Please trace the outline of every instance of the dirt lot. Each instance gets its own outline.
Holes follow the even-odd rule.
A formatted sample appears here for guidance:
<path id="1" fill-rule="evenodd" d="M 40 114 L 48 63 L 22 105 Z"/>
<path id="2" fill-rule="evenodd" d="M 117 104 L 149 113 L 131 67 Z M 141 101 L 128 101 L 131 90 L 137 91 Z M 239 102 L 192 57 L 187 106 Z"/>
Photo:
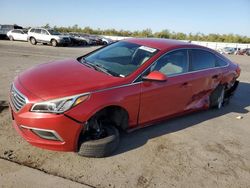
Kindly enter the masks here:
<path id="1" fill-rule="evenodd" d="M 236 94 L 229 105 L 220 110 L 208 110 L 173 119 L 157 125 L 136 131 L 132 133 L 128 134 L 123 133 L 120 147 L 116 153 L 110 157 L 99 159 L 94 159 L 81 157 L 74 153 L 69 153 L 48 151 L 33 147 L 24 141 L 15 131 L 12 127 L 8 110 L 4 110 L 0 115 L 0 158 L 41 170 L 49 174 L 62 177 L 87 185 L 95 187 L 228 187 L 250 187 L 250 118 L 249 114 L 250 106 L 250 57 L 242 56 L 228 56 L 232 59 L 240 64 L 242 69 L 242 74 L 240 78 L 241 83 Z M 64 48 L 60 47 L 56 48 L 41 45 L 33 46 L 27 43 L 20 42 L 0 41 L 0 99 L 7 99 L 9 86 L 15 76 L 20 72 L 32 66 L 42 63 L 54 60 L 76 57 L 94 49 L 94 47 L 88 48 Z M 237 119 L 236 116 L 242 116 L 242 119 Z M 3 169 L 0 169 L 0 173 L 4 173 Z"/>

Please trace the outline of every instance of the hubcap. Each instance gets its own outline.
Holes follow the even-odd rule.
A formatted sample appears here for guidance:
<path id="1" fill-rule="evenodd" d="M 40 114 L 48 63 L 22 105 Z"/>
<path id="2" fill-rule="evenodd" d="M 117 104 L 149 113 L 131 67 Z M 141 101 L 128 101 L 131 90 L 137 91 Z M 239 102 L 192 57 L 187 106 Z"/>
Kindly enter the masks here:
<path id="1" fill-rule="evenodd" d="M 56 46 L 56 41 L 52 41 L 52 45 L 55 46 Z"/>

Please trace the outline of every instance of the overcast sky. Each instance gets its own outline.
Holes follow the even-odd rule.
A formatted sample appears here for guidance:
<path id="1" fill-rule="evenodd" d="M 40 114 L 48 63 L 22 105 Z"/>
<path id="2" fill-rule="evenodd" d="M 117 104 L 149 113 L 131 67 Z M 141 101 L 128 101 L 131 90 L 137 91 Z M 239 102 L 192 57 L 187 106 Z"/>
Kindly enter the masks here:
<path id="1" fill-rule="evenodd" d="M 206 34 L 211 33 L 215 33 L 226 34 L 231 33 L 250 36 L 250 0 L 162 0 L 103 0 L 27 0 L 0 0 L 1 9 L 0 12 L 0 24 L 17 24 L 23 26 L 41 26 L 48 23 L 52 26 L 70 26 L 77 24 L 81 27 L 89 26 L 93 28 L 97 28 L 104 29 L 111 28 L 129 30 L 141 30 L 146 28 L 150 28 L 154 31 L 159 31 L 165 29 L 176 32 L 193 33 L 201 32 Z"/>

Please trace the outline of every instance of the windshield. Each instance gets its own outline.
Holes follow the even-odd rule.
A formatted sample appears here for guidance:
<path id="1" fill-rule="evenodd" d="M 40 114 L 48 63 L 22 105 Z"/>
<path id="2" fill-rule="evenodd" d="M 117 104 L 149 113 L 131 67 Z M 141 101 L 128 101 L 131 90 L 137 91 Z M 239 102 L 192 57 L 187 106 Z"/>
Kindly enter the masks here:
<path id="1" fill-rule="evenodd" d="M 115 76 L 119 75 L 117 76 L 124 77 L 130 74 L 143 64 L 154 55 L 155 55 L 158 50 L 156 49 L 132 43 L 121 41 L 123 42 L 118 42 L 110 45 L 87 56 L 83 58 L 81 62 L 83 63 L 87 63 L 96 66 L 101 67 L 107 70 L 111 73 L 116 73 L 111 75 Z"/>
<path id="2" fill-rule="evenodd" d="M 48 32 L 52 35 L 59 35 L 61 34 L 57 31 L 53 30 L 48 30 Z"/>

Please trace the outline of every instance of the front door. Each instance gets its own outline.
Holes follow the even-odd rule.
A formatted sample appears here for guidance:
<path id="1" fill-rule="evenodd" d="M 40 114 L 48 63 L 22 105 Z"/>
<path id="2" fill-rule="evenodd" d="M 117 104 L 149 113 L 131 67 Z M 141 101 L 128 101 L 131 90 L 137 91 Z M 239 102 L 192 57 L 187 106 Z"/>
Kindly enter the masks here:
<path id="1" fill-rule="evenodd" d="M 141 85 L 141 102 L 140 107 L 139 118 L 138 123 L 144 125 L 163 118 L 183 112 L 187 110 L 186 108 L 190 100 L 192 93 L 192 86 L 189 82 L 190 75 L 187 74 L 188 70 L 188 55 L 187 50 L 175 50 L 177 51 L 170 52 L 166 54 L 159 59 L 151 66 L 150 71 L 159 71 L 167 75 L 168 78 L 166 82 L 148 81 L 143 81 Z"/>

